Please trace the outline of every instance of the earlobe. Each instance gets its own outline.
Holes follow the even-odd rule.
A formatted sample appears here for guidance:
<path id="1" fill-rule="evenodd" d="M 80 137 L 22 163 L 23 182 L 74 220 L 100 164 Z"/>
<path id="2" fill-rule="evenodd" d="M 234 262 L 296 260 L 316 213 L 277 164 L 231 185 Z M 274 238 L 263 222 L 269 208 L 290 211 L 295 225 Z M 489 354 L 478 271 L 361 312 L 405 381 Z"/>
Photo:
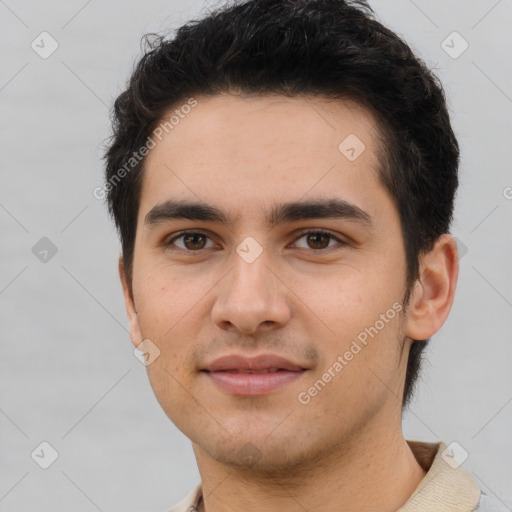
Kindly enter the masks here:
<path id="1" fill-rule="evenodd" d="M 123 290 L 124 301 L 129 323 L 130 337 L 133 345 L 137 347 L 141 343 L 143 339 L 139 323 L 139 321 L 134 299 L 131 283 L 128 283 L 122 256 L 121 254 L 118 264 L 119 274 Z"/>
<path id="2" fill-rule="evenodd" d="M 444 234 L 437 241 L 432 250 L 421 258 L 420 265 L 420 276 L 415 283 L 409 300 L 407 325 L 405 335 L 414 340 L 420 340 L 429 338 L 438 331 L 445 321 L 450 311 L 453 302 L 458 274 L 458 257 L 455 239 L 450 234 Z"/>

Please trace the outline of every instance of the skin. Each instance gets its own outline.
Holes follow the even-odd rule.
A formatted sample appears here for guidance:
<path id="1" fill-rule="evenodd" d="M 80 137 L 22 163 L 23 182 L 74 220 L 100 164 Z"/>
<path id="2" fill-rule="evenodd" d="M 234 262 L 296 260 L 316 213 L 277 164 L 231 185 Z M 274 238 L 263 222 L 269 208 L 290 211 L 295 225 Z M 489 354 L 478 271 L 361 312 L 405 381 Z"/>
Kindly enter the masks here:
<path id="1" fill-rule="evenodd" d="M 451 308 L 458 271 L 457 247 L 451 235 L 443 235 L 420 263 L 420 278 L 414 283 L 408 307 L 388 322 L 307 405 L 296 398 L 318 380 L 365 328 L 372 326 L 396 303 L 402 302 L 406 289 L 406 266 L 399 214 L 388 192 L 378 180 L 377 124 L 373 116 L 360 104 L 312 97 L 290 98 L 279 96 L 243 97 L 225 94 L 211 98 L 197 97 L 198 105 L 150 151 L 146 159 L 136 235 L 132 283 L 127 282 L 121 257 L 119 267 L 133 345 L 149 338 L 161 353 L 147 368 L 151 385 L 165 413 L 192 442 L 203 485 L 204 502 L 200 508 L 209 512 L 306 510 L 343 511 L 396 511 L 410 497 L 425 475 L 408 446 L 401 431 L 401 404 L 410 339 L 428 339 L 441 327 Z M 266 352 L 279 354 L 307 368 L 298 380 L 268 394 L 254 397 L 235 396 L 217 387 L 200 369 L 215 358 L 233 352 L 252 356 Z M 352 219 L 303 219 L 268 228 L 264 214 L 280 202 L 334 198 L 347 200 L 367 213 L 372 225 Z M 211 221 L 169 220 L 150 225 L 144 223 L 150 209 L 170 199 L 201 201 L 223 208 L 233 221 L 227 225 Z M 337 148 L 349 134 L 356 134 L 366 147 L 358 158 L 351 162 Z M 254 238 L 264 250 L 256 260 L 248 264 L 235 250 L 248 235 Z M 183 237 L 165 246 L 181 230 L 197 230 L 206 235 L 185 243 Z M 303 231 L 326 230 L 345 243 L 328 237 L 310 241 Z M 253 454 L 252 464 L 242 458 L 247 451 Z"/>

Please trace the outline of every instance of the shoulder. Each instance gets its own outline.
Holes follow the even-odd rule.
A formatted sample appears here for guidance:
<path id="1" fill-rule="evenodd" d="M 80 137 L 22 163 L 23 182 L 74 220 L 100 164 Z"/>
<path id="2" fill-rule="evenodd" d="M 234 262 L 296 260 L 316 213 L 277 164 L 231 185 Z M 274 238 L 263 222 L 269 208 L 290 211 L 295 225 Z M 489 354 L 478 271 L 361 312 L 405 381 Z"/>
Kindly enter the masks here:
<path id="1" fill-rule="evenodd" d="M 495 497 L 487 495 L 482 492 L 479 503 L 474 512 L 510 512 L 512 509 L 512 504 L 501 500 Z"/>

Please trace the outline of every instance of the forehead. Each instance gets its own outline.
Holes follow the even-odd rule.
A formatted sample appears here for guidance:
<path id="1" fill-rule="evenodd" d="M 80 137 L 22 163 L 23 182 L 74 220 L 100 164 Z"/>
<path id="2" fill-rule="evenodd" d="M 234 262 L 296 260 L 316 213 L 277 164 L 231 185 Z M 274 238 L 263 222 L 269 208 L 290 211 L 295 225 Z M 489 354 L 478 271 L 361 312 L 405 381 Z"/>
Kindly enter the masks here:
<path id="1" fill-rule="evenodd" d="M 369 111 L 357 103 L 346 100 L 331 100 L 315 97 L 287 97 L 276 95 L 246 97 L 224 94 L 212 97 L 195 97 L 195 107 L 181 110 L 178 104 L 163 118 L 159 137 L 152 136 L 156 144 L 149 152 L 145 161 L 139 218 L 143 217 L 155 204 L 169 200 L 199 200 L 223 205 L 225 209 L 237 210 L 237 214 L 258 214 L 265 204 L 275 204 L 277 200 L 296 201 L 310 194 L 316 197 L 337 195 L 354 203 L 365 202 L 365 197 L 384 193 L 377 178 L 378 160 L 378 127 L 375 119 Z M 173 123 L 164 124 L 173 115 Z"/>

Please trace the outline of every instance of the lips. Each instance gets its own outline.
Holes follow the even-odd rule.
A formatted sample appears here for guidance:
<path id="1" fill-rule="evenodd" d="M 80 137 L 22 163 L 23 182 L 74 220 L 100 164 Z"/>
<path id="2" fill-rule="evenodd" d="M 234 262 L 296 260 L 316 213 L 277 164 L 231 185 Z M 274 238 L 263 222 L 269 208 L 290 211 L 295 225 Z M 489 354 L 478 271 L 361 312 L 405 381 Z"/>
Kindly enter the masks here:
<path id="1" fill-rule="evenodd" d="M 233 354 L 221 357 L 215 360 L 204 369 L 207 371 L 213 372 L 220 371 L 237 371 L 241 373 L 262 373 L 275 372 L 280 370 L 295 371 L 300 371 L 304 369 L 299 365 L 280 356 L 269 354 L 265 354 L 250 358 Z"/>
<path id="2" fill-rule="evenodd" d="M 289 360 L 277 355 L 266 354 L 251 358 L 233 354 L 218 358 L 202 370 L 211 381 L 222 390 L 236 396 L 255 396 L 270 393 L 302 377 L 307 369 Z"/>
<path id="3" fill-rule="evenodd" d="M 239 369 L 219 370 L 221 371 L 233 373 L 255 374 L 272 373 L 278 372 L 279 371 L 283 371 L 283 369 L 277 368 L 266 368 L 268 369 L 256 370 L 245 370 Z"/>

